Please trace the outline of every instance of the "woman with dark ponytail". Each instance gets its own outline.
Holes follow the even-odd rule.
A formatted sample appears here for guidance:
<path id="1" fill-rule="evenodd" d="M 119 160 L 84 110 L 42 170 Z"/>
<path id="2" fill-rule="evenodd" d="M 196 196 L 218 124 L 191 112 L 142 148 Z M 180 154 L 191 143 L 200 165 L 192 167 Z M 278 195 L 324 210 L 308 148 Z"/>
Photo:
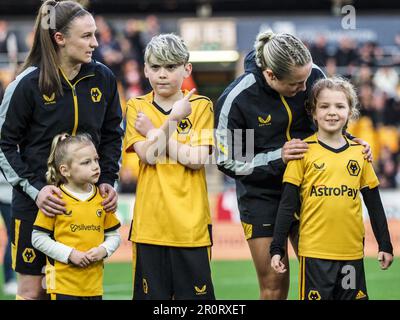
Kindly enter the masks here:
<path id="1" fill-rule="evenodd" d="M 48 0 L 43 3 L 38 12 L 35 25 L 34 42 L 20 74 L 6 89 L 0 109 L 0 166 L 7 180 L 13 186 L 12 221 L 13 252 L 12 256 L 14 269 L 19 273 L 17 299 L 42 299 L 46 297 L 42 284 L 45 256 L 33 247 L 31 241 L 32 226 L 39 209 L 49 217 L 65 213 L 65 203 L 62 199 L 61 190 L 55 185 L 46 185 L 47 160 L 52 140 L 58 133 L 67 132 L 73 136 L 80 132 L 86 132 L 91 135 L 100 157 L 101 175 L 97 184 L 104 199 L 103 204 L 105 212 L 116 211 L 117 197 L 114 186 L 118 176 L 123 130 L 121 129 L 122 115 L 115 77 L 108 68 L 92 59 L 92 53 L 98 45 L 95 35 L 96 25 L 92 15 L 75 1 L 56 1 Z"/>
<path id="2" fill-rule="evenodd" d="M 250 249 L 258 278 L 261 299 L 286 299 L 289 287 L 289 273 L 278 274 L 271 267 L 269 250 L 273 235 L 274 226 L 282 191 L 282 180 L 287 162 L 294 159 L 300 159 L 307 150 L 307 144 L 301 140 L 311 135 L 315 129 L 312 121 L 306 111 L 305 106 L 311 86 L 317 79 L 325 77 L 319 67 L 313 64 L 311 54 L 301 40 L 290 34 L 278 34 L 269 31 L 258 34 L 253 51 L 248 54 L 245 60 L 245 73 L 228 86 L 219 99 L 215 108 L 217 159 L 218 169 L 236 180 L 236 191 L 241 219 L 246 239 Z M 293 224 L 291 235 L 293 247 L 297 250 L 297 224 Z M 364 141 L 365 151 L 369 157 L 369 146 Z M 286 254 L 284 264 L 288 266 Z"/>

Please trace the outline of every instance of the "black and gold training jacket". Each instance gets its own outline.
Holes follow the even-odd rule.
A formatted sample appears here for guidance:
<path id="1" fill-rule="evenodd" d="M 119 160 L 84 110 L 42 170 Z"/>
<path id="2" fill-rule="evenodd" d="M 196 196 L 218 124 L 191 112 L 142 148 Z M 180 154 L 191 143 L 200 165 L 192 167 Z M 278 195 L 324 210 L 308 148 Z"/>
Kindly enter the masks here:
<path id="1" fill-rule="evenodd" d="M 58 133 L 67 132 L 73 135 L 80 132 L 90 133 L 100 156 L 101 176 L 98 183 L 107 183 L 114 185 L 118 177 L 119 165 L 123 132 L 122 125 L 122 114 L 115 77 L 105 65 L 92 60 L 91 64 L 83 64 L 79 73 L 71 82 L 60 72 L 64 94 L 60 97 L 54 93 L 48 94 L 41 93 L 38 86 L 40 68 L 32 66 L 23 71 L 7 88 L 0 109 L 0 166 L 6 178 L 13 186 L 13 217 L 33 222 L 36 216 L 37 208 L 34 202 L 39 192 L 46 184 L 45 178 L 46 166 L 52 140 Z"/>

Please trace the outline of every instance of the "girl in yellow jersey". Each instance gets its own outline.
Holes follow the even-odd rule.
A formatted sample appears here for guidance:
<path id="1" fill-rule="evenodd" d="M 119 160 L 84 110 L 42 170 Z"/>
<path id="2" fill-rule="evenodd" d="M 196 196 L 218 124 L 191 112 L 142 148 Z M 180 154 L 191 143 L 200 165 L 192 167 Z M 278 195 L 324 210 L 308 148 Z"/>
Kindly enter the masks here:
<path id="1" fill-rule="evenodd" d="M 102 284 L 103 276 L 103 260 L 111 255 L 118 247 L 120 243 L 120 237 L 117 230 L 121 224 L 112 212 L 105 212 L 101 204 L 103 199 L 96 184 L 100 175 L 99 157 L 90 136 L 86 134 L 79 134 L 75 136 L 60 134 L 53 139 L 46 176 L 48 183 L 59 187 L 62 192 L 62 198 L 66 205 L 66 212 L 53 218 L 45 215 L 40 209 L 33 227 L 32 242 L 33 246 L 47 256 L 46 275 L 46 281 L 47 293 L 51 294 L 51 299 L 58 300 L 101 299 L 103 292 Z"/>
<path id="2" fill-rule="evenodd" d="M 273 241 L 270 248 L 271 257 L 271 266 L 277 273 L 286 273 L 286 267 L 281 259 L 285 256 L 285 243 L 291 223 L 297 215 L 300 220 L 298 255 L 300 259 L 300 300 L 338 299 L 345 300 L 368 299 L 363 262 L 364 228 L 360 195 L 361 192 L 369 214 L 373 230 L 379 246 L 378 259 L 382 269 L 386 269 L 391 265 L 393 258 L 393 251 L 385 215 L 378 189 L 379 182 L 376 176 L 371 163 L 364 159 L 362 152 L 363 147 L 342 135 L 350 118 L 354 118 L 358 115 L 356 94 L 351 84 L 340 78 L 318 80 L 311 91 L 310 112 L 318 128 L 317 133 L 303 140 L 310 146 L 303 159 L 289 161 L 283 178 L 284 189 L 278 212 Z"/>

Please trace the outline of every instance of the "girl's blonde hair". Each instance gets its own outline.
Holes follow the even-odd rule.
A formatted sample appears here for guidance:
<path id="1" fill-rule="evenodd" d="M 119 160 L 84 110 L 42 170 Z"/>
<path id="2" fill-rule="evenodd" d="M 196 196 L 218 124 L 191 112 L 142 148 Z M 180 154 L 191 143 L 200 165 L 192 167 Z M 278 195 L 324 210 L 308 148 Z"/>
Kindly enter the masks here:
<path id="1" fill-rule="evenodd" d="M 263 71 L 268 68 L 272 70 L 277 79 L 280 80 L 287 78 L 295 67 L 303 66 L 312 61 L 312 58 L 310 52 L 300 39 L 290 34 L 285 33 L 275 34 L 271 31 L 261 32 L 258 34 L 254 45 L 256 57 L 256 63 Z"/>
<path id="2" fill-rule="evenodd" d="M 172 33 L 168 34 L 161 34 L 153 37 L 147 45 L 145 51 L 144 59 L 145 58 L 145 63 L 149 63 L 150 57 L 154 57 L 157 61 L 162 63 L 185 64 L 189 61 L 189 52 L 182 38 Z"/>
<path id="3" fill-rule="evenodd" d="M 68 183 L 65 177 L 61 175 L 60 168 L 61 165 L 64 164 L 70 165 L 72 161 L 72 156 L 70 152 L 70 146 L 74 144 L 93 145 L 93 142 L 90 135 L 85 133 L 72 136 L 66 133 L 62 133 L 57 135 L 53 138 L 50 154 L 47 163 L 47 168 L 46 177 L 47 183 L 58 186 L 63 183 Z"/>
<path id="4" fill-rule="evenodd" d="M 326 89 L 343 92 L 345 94 L 349 107 L 350 111 L 349 120 L 357 120 L 359 116 L 358 99 L 356 91 L 353 85 L 347 80 L 341 77 L 335 76 L 335 77 L 319 79 L 319 80 L 315 82 L 311 90 L 310 96 L 306 105 L 306 108 L 310 115 L 312 115 L 315 113 L 316 107 L 318 101 L 318 97 L 322 90 Z M 348 128 L 346 123 L 346 125 L 344 129 Z"/>

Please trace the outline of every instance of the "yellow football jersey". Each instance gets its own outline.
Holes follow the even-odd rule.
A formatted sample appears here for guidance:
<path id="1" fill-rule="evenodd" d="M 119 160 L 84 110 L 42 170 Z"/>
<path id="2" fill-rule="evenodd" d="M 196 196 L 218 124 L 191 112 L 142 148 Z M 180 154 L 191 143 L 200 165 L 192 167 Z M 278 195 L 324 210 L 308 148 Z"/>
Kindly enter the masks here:
<path id="1" fill-rule="evenodd" d="M 303 159 L 290 161 L 287 166 L 284 176 L 283 181 L 291 183 L 300 187 L 301 208 L 300 212 L 299 249 L 299 256 L 336 260 L 346 260 L 361 259 L 363 255 L 363 249 L 364 229 L 360 191 L 364 187 L 374 188 L 380 185 L 372 166 L 364 157 L 362 153 L 363 147 L 346 138 L 347 144 L 343 147 L 336 150 L 318 141 L 316 134 L 304 140 L 308 143 L 309 148 Z"/>
<path id="2" fill-rule="evenodd" d="M 97 187 L 93 189 L 93 195 L 85 201 L 78 200 L 68 193 L 61 184 L 60 188 L 63 194 L 63 200 L 66 204 L 66 213 L 61 215 L 57 215 L 53 218 L 47 217 L 40 209 L 34 224 L 34 229 L 46 232 L 51 234 L 55 241 L 62 243 L 73 248 L 84 252 L 94 247 L 97 247 L 104 242 L 104 233 L 118 228 L 120 223 L 113 213 L 106 213 L 101 204 L 103 200 Z M 103 261 L 96 262 L 85 268 L 81 268 L 70 264 L 65 264 L 54 260 L 48 257 L 46 268 L 46 278 L 47 292 L 77 296 L 98 296 L 103 294 Z"/>
<path id="3" fill-rule="evenodd" d="M 139 243 L 145 243 L 158 245 L 182 247 L 196 247 L 207 246 L 211 244 L 209 229 L 211 221 L 206 182 L 205 169 L 192 170 L 166 157 L 154 165 L 148 165 L 140 162 L 135 204 L 130 240 Z M 213 146 L 213 113 L 212 102 L 204 96 L 193 95 L 190 100 L 192 109 L 192 113 L 186 118 L 179 122 L 172 137 L 180 142 L 193 146 Z M 156 128 L 160 127 L 166 120 L 169 114 L 157 105 L 153 100 L 153 91 L 148 94 L 128 101 L 127 112 L 126 151 L 133 151 L 133 146 L 136 142 L 145 140 L 145 138 L 135 130 L 135 123 L 138 112 L 144 112 Z M 189 92 L 185 91 L 185 95 Z"/>

